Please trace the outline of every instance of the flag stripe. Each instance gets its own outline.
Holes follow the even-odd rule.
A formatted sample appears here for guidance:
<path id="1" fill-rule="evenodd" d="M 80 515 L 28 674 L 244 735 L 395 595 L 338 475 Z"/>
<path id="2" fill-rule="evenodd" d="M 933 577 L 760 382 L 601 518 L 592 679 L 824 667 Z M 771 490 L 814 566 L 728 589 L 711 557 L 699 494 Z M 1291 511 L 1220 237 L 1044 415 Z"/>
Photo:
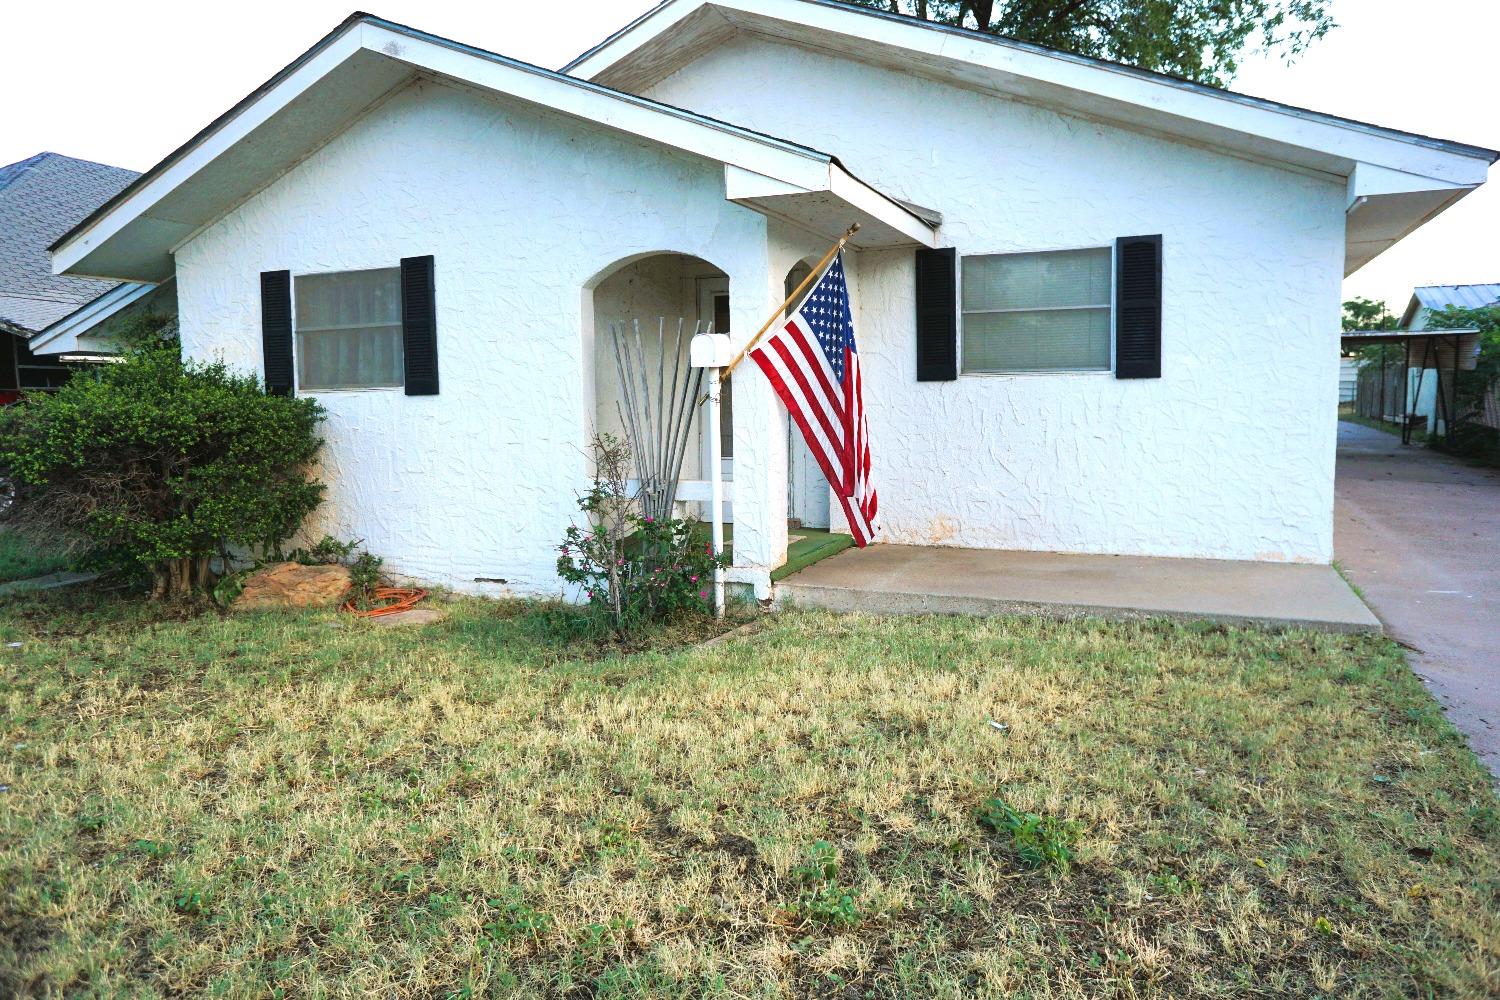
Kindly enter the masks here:
<path id="1" fill-rule="evenodd" d="M 879 532 L 878 498 L 870 482 L 872 459 L 863 394 L 863 381 L 842 257 L 837 255 L 782 328 L 748 352 L 780 398 L 838 499 L 855 542 L 861 548 L 873 541 Z"/>
<path id="2" fill-rule="evenodd" d="M 817 344 L 816 335 L 804 330 L 795 320 L 787 324 L 786 332 L 797 348 L 810 363 L 810 367 L 831 411 L 842 414 L 844 408 L 843 393 L 834 388 L 834 374 L 822 349 Z"/>
<path id="3" fill-rule="evenodd" d="M 840 477 L 832 457 L 836 453 L 828 447 L 826 441 L 810 427 L 801 407 L 788 405 L 788 412 L 809 446 L 809 450 L 825 477 L 831 483 Z M 757 351 L 751 355 L 785 403 L 790 395 L 781 373 L 767 356 Z"/>
<path id="4" fill-rule="evenodd" d="M 829 468 L 837 468 L 837 458 L 839 451 L 836 438 L 825 435 L 822 422 L 808 421 L 806 417 L 807 408 L 795 384 L 791 382 L 781 365 L 782 358 L 771 352 L 757 352 L 754 356 L 757 363 L 763 370 L 792 415 L 796 420 L 806 442 L 826 475 Z"/>
<path id="5" fill-rule="evenodd" d="M 823 404 L 823 400 L 817 399 L 806 377 L 805 366 L 798 364 L 793 354 L 793 349 L 783 339 L 779 338 L 770 346 L 781 362 L 781 366 L 796 384 L 805 403 L 814 404 L 809 408 L 813 411 L 835 451 L 843 451 L 843 428 L 831 421 L 829 407 Z"/>

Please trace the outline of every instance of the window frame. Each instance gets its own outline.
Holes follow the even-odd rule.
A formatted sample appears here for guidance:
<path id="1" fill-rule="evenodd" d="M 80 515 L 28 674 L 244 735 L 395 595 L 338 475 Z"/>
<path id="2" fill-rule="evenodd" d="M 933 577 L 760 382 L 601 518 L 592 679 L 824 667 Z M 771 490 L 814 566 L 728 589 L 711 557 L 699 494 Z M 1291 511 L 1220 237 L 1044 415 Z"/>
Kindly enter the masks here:
<path id="1" fill-rule="evenodd" d="M 393 385 L 354 386 L 331 388 L 305 388 L 301 382 L 301 358 L 299 328 L 297 314 L 298 279 L 305 277 L 317 277 L 376 271 L 395 271 L 398 308 L 398 321 L 395 325 L 402 328 L 404 338 L 404 317 L 399 316 L 402 291 L 401 278 L 401 264 L 393 266 L 385 265 L 345 267 L 333 270 L 291 271 L 290 290 L 289 294 L 291 322 L 293 395 L 340 393 L 404 392 L 406 379 L 404 342 L 402 346 L 403 357 L 400 381 Z"/>
<path id="2" fill-rule="evenodd" d="M 959 378 L 1066 377 L 1114 377 L 1116 363 L 1116 343 L 1118 256 L 1115 251 L 1115 245 L 1113 241 L 1102 244 L 1095 243 L 1037 248 L 959 253 L 955 270 L 955 312 L 958 320 L 957 366 Z M 963 306 L 963 261 L 969 257 L 998 257 L 1042 254 L 1086 250 L 1102 250 L 1108 252 L 1110 273 L 1108 310 L 1109 314 L 1108 333 L 1109 357 L 1107 367 L 1036 370 L 1021 369 L 985 371 L 966 371 L 964 365 L 964 343 L 967 313 Z M 989 314 L 1012 314 L 1032 312 L 1094 309 L 1098 306 L 1068 306 L 1051 308 L 980 310 L 974 312 Z"/>

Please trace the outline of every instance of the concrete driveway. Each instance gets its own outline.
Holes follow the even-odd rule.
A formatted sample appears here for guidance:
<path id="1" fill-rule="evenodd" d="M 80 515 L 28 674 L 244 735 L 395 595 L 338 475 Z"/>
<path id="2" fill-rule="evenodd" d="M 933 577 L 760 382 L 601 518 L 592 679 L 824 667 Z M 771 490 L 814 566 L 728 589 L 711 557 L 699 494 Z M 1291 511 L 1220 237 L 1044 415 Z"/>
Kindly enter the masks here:
<path id="1" fill-rule="evenodd" d="M 1500 470 L 1476 468 L 1418 445 L 1402 446 L 1398 436 L 1342 421 L 1337 434 L 1335 557 L 1395 638 L 1413 649 L 1409 661 L 1492 772 L 1500 776 Z"/>

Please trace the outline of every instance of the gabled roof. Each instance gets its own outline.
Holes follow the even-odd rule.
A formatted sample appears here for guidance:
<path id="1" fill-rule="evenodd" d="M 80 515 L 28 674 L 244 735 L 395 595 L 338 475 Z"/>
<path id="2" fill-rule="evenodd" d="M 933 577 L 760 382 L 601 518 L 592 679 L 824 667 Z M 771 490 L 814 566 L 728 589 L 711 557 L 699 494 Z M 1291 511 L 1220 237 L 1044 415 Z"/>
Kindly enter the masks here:
<path id="1" fill-rule="evenodd" d="M 801 197 L 808 213 L 824 212 L 835 235 L 853 220 L 864 226 L 855 245 L 935 245 L 935 221 L 918 210 L 895 201 L 853 177 L 833 156 L 809 147 L 585 81 L 357 11 L 298 58 L 60 238 L 52 247 L 54 271 L 156 282 L 172 275 L 171 251 L 361 116 L 376 100 L 421 78 L 457 81 L 498 96 L 512 98 L 723 163 L 731 199 L 764 211 L 771 200 L 782 210 Z"/>
<path id="2" fill-rule="evenodd" d="M 136 172 L 46 151 L 0 168 L 0 329 L 28 339 L 114 290 L 119 283 L 53 274 L 47 245 L 136 178 Z"/>
<path id="3" fill-rule="evenodd" d="M 1401 328 L 1410 329 L 1420 310 L 1435 312 L 1454 306 L 1470 309 L 1477 309 L 1500 304 L 1500 283 L 1472 284 L 1421 286 L 1415 289 L 1401 320 Z"/>
<path id="4" fill-rule="evenodd" d="M 832 0 L 666 0 L 567 65 L 564 71 L 626 90 L 643 91 L 711 49 L 740 34 L 765 37 L 1041 105 L 1078 116 L 1183 139 L 1247 157 L 1333 175 L 1348 180 L 1346 273 L 1350 273 L 1481 183 L 1500 153 L 1481 147 L 1394 130 L 1235 93 L 1161 74 L 1029 43 Z"/>

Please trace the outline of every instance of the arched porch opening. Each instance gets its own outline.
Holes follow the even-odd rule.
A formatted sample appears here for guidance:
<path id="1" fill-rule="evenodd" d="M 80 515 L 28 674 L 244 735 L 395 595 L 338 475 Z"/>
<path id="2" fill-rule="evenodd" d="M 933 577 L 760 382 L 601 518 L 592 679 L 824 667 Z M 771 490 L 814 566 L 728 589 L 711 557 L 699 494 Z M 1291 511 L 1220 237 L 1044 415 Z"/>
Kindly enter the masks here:
<path id="1" fill-rule="evenodd" d="M 584 288 L 586 356 L 591 361 L 592 404 L 588 415 L 593 433 L 607 433 L 628 441 L 621 412 L 622 386 L 610 325 L 622 327 L 633 340 L 638 326 L 643 352 L 654 379 L 658 363 L 670 373 L 674 363 L 688 368 L 688 345 L 695 329 L 729 333 L 729 281 L 727 273 L 708 261 L 689 254 L 668 251 L 636 255 L 614 263 L 589 282 Z M 703 408 L 695 405 L 691 416 L 686 449 L 679 478 L 678 508 L 681 515 L 708 519 L 708 449 Z M 726 384 L 722 412 L 720 441 L 726 485 L 733 480 L 732 392 Z M 725 503 L 725 520 L 732 520 L 732 504 Z M 684 332 L 679 346 L 676 336 L 679 320 Z"/>

